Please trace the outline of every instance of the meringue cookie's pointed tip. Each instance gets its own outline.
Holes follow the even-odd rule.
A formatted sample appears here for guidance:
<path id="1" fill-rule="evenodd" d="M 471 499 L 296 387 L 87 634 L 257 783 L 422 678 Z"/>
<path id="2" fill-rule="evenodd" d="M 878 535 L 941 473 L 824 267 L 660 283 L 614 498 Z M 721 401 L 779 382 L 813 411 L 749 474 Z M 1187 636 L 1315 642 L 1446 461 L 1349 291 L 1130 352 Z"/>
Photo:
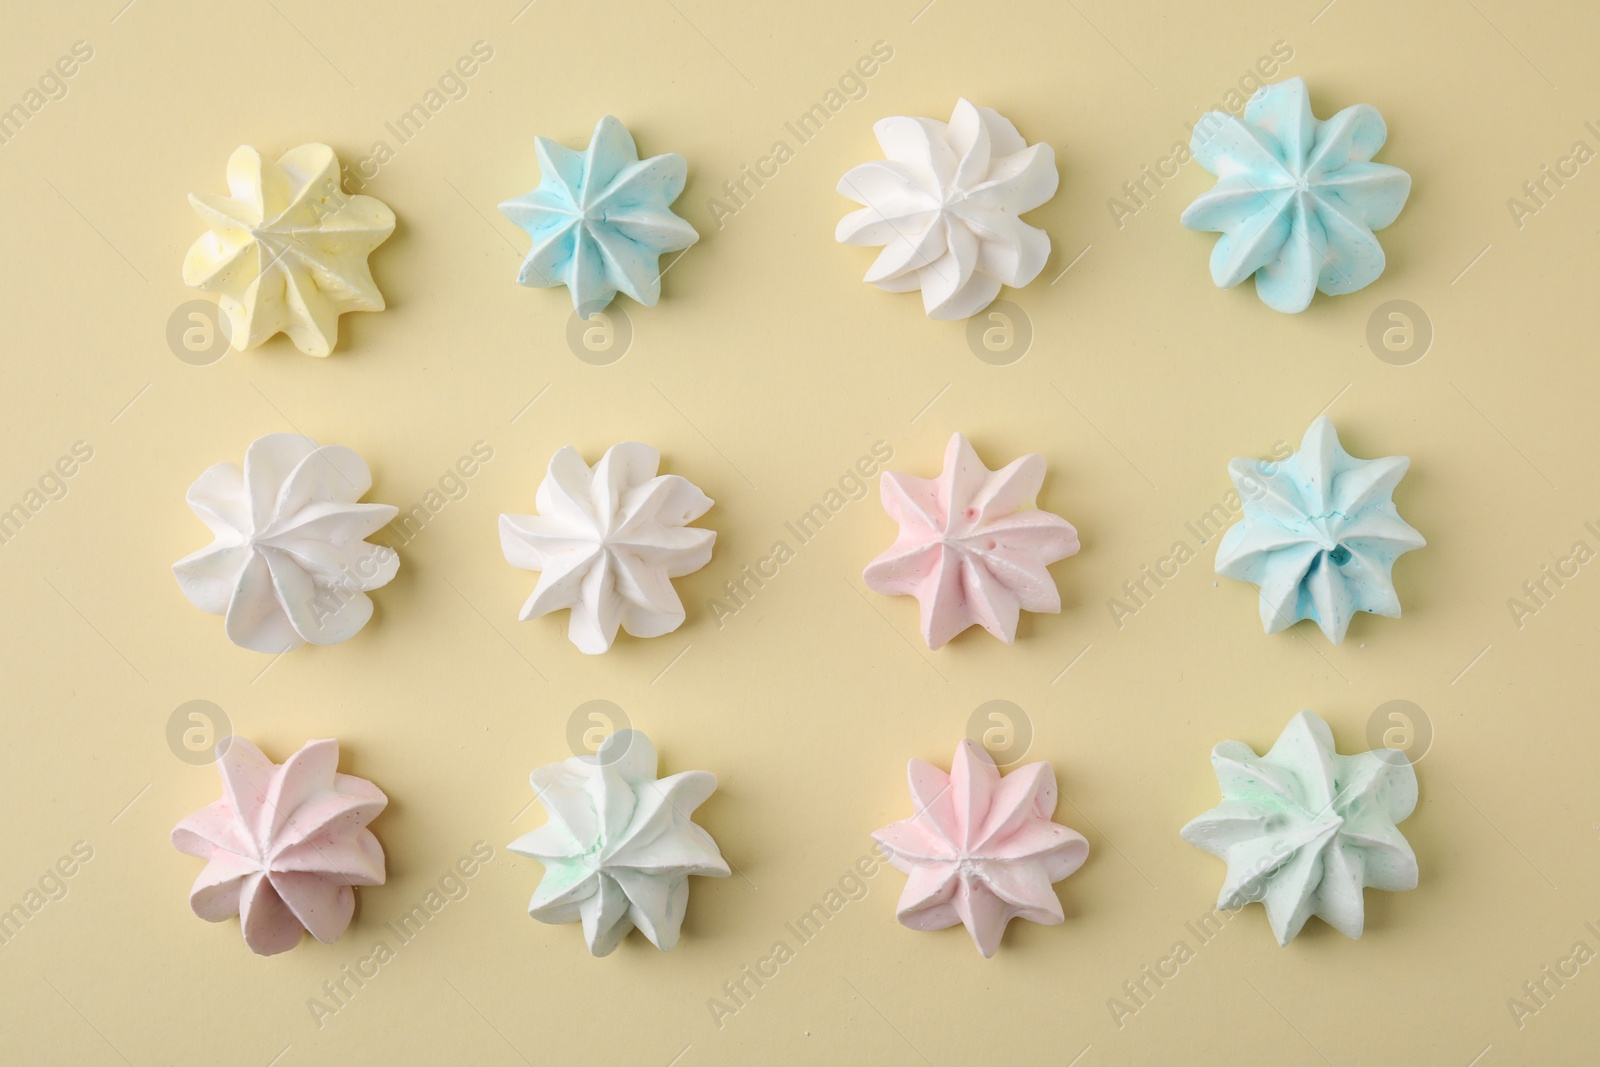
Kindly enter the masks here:
<path id="1" fill-rule="evenodd" d="M 950 474 L 954 465 L 964 461 L 981 463 L 975 448 L 968 437 L 962 432 L 958 430 L 952 433 L 946 444 L 944 456 L 945 470 L 941 473 L 941 477 Z"/>
<path id="2" fill-rule="evenodd" d="M 1303 731 L 1317 747 L 1332 753 L 1337 750 L 1331 727 L 1318 713 L 1309 709 L 1302 709 L 1291 718 L 1280 735 L 1280 739 L 1296 731 Z"/>
<path id="3" fill-rule="evenodd" d="M 958 764 L 970 770 L 985 765 L 999 770 L 992 755 L 982 746 L 970 738 L 963 738 L 958 744 L 953 757 L 952 772 Z"/>
<path id="4" fill-rule="evenodd" d="M 307 740 L 291 757 L 323 753 L 330 750 L 336 759 L 340 751 L 340 742 L 334 738 L 319 738 Z"/>
<path id="5" fill-rule="evenodd" d="M 584 300 L 580 300 L 575 296 L 573 301 L 575 314 L 581 319 L 587 321 L 604 311 L 614 300 L 616 293 L 612 292 L 601 297 Z M 645 305 L 646 306 L 653 306 L 653 302 Z"/>
<path id="6" fill-rule="evenodd" d="M 622 937 L 604 942 L 591 941 L 587 943 L 588 951 L 593 958 L 604 958 L 615 952 L 622 942 Z"/>
<path id="7" fill-rule="evenodd" d="M 297 947 L 303 940 L 303 936 L 293 940 L 292 942 L 286 941 L 270 943 L 263 945 L 252 944 L 249 938 L 244 938 L 246 946 L 253 954 L 265 958 L 285 953 Z"/>
<path id="8" fill-rule="evenodd" d="M 615 637 L 609 640 L 602 638 L 591 639 L 574 637 L 572 642 L 581 654 L 593 656 L 599 656 L 608 653 L 615 644 Z"/>
<path id="9" fill-rule="evenodd" d="M 635 761 L 644 761 L 647 757 L 653 766 L 655 759 L 655 749 L 653 744 L 643 731 L 632 728 L 624 728 L 615 731 L 605 738 L 597 751 L 592 756 L 584 757 L 602 765 L 610 764 L 632 755 Z"/>
<path id="10" fill-rule="evenodd" d="M 1262 294 L 1258 285 L 1258 294 L 1264 304 L 1274 311 L 1285 314 L 1298 314 L 1306 311 L 1314 300 L 1315 292 L 1309 293 L 1302 298 L 1298 296 L 1282 297 Z M 1234 283 L 1224 284 L 1218 280 L 1218 286 L 1222 288 L 1230 288 Z M 1262 276 L 1257 274 L 1258 278 Z"/>

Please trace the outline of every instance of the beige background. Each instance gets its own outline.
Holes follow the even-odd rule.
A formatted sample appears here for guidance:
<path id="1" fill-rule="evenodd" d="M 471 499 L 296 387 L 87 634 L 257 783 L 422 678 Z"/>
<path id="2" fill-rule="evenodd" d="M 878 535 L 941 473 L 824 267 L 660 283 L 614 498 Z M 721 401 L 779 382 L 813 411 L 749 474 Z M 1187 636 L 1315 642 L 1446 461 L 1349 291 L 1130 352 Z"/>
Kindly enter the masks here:
<path id="1" fill-rule="evenodd" d="M 0 552 L 7 698 L 0 905 L 10 907 L 80 840 L 94 855 L 0 952 L 0 1022 L 10 1063 L 51 1064 L 977 1063 L 1561 1064 L 1593 1057 L 1600 971 L 1585 967 L 1519 1027 L 1506 1002 L 1584 943 L 1600 951 L 1600 794 L 1594 700 L 1600 565 L 1586 565 L 1518 628 L 1506 602 L 1581 539 L 1600 550 L 1593 316 L 1600 176 L 1583 167 L 1519 228 L 1506 202 L 1600 127 L 1593 7 L 1499 1 L 1162 4 L 741 4 L 729 2 L 371 4 L 102 2 L 8 7 L 0 48 L 0 105 L 19 101 L 78 40 L 94 55 L 0 152 L 0 317 L 6 333 L 0 503 L 9 507 L 80 440 L 94 455 Z M 1379 106 L 1391 133 L 1381 157 L 1414 175 L 1411 203 L 1382 238 L 1390 268 L 1373 287 L 1287 317 L 1208 281 L 1209 237 L 1180 229 L 1178 212 L 1211 181 L 1192 163 L 1118 229 L 1107 204 L 1280 41 L 1322 116 L 1359 101 Z M 1435 734 L 1408 834 L 1422 866 L 1417 892 L 1367 895 L 1367 936 L 1353 943 L 1318 922 L 1283 950 L 1252 907 L 1201 947 L 1186 925 L 1210 912 L 1224 868 L 1176 835 L 1217 797 L 1207 752 L 1225 737 L 1266 747 L 1297 708 L 1320 711 L 1346 751 L 1365 748 L 1368 718 L 1388 700 L 1413 701 Z M 209 540 L 182 500 L 191 479 L 264 433 L 292 430 L 358 449 L 376 475 L 370 499 L 410 507 L 478 440 L 495 456 L 410 544 L 369 628 L 345 645 L 272 659 L 238 649 L 178 592 L 169 564 Z M 1009 366 L 975 359 L 961 325 L 928 322 L 918 301 L 860 283 L 872 253 L 833 244 L 839 174 L 878 153 L 869 126 L 885 114 L 946 116 L 963 93 L 1058 149 L 1061 193 L 1033 216 L 1055 247 L 1042 277 L 1009 298 L 1032 323 L 1032 350 Z M 374 826 L 391 864 L 344 939 L 264 960 L 187 910 L 197 863 L 166 843 L 172 824 L 219 794 L 215 771 L 176 759 L 164 732 L 175 707 L 209 699 L 278 761 L 310 737 L 338 736 L 345 770 L 374 779 L 393 800 Z M 185 194 L 222 191 L 229 152 L 326 140 L 352 163 L 383 138 L 396 153 L 367 185 L 401 220 L 371 262 L 390 309 L 346 318 L 332 359 L 303 357 L 284 340 L 196 367 L 168 349 L 184 249 L 202 231 Z M 1042 504 L 1078 524 L 1085 549 L 1055 568 L 1066 610 L 1025 619 L 1014 648 L 973 630 L 936 655 L 917 641 L 915 603 L 865 593 L 859 570 L 894 534 L 875 497 L 848 505 L 743 609 L 717 626 L 707 603 L 881 439 L 899 469 L 931 476 L 956 428 L 995 466 L 1029 450 L 1049 460 Z M 1013 925 L 997 958 L 981 960 L 964 932 L 911 933 L 891 917 L 904 877 L 886 870 L 804 947 L 785 931 L 867 851 L 871 829 L 908 814 L 907 757 L 947 764 L 974 708 L 996 698 L 1018 704 L 1062 783 L 1061 819 L 1089 836 L 1089 863 L 1060 886 L 1065 926 Z M 1210 545 L 1119 629 L 1106 603 L 1227 491 L 1226 460 L 1290 442 L 1326 407 L 1353 453 L 1413 457 L 1397 501 L 1431 543 L 1396 567 L 1405 619 L 1359 618 L 1338 648 L 1309 627 L 1264 637 L 1249 586 L 1213 580 Z M 502 846 L 539 822 L 526 774 L 568 754 L 568 717 L 591 699 L 612 700 L 657 740 L 666 770 L 710 769 L 722 785 L 699 816 L 741 874 L 694 884 L 683 944 L 663 955 L 634 935 L 609 959 L 588 958 L 579 932 L 524 915 L 540 869 Z M 678 584 L 690 616 L 678 633 L 586 658 L 566 642 L 560 619 L 515 621 L 534 579 L 500 558 L 494 516 L 528 509 L 549 453 L 570 442 L 591 459 L 624 439 L 647 440 L 716 500 L 712 565 Z M 579 147 L 608 110 L 630 125 L 643 151 L 686 155 L 691 179 L 678 209 L 702 231 L 651 310 L 623 301 L 635 338 L 619 363 L 591 366 L 569 352 L 567 294 L 513 285 L 523 238 L 494 205 L 535 185 L 534 134 Z M 497 857 L 338 1013 L 316 1025 L 306 1001 L 358 960 L 481 839 Z M 1414 301 L 1436 333 L 1421 361 L 1391 366 L 1368 348 L 1368 317 L 1388 299 Z M 784 130 L 880 39 L 894 56 L 808 145 Z M 384 130 L 481 39 L 494 57 L 404 146 Z M 795 157 L 718 230 L 706 201 L 783 138 Z M 783 938 L 796 957 L 718 1029 L 706 1003 Z M 1194 957 L 1119 1028 L 1107 1001 L 1184 939 Z"/>

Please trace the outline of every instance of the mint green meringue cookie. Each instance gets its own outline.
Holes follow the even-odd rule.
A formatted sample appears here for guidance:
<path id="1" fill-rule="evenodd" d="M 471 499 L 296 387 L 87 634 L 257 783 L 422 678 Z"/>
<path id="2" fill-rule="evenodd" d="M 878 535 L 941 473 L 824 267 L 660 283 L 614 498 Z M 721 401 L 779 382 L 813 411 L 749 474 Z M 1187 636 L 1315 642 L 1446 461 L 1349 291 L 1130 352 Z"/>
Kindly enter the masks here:
<path id="1" fill-rule="evenodd" d="M 1413 813 L 1418 797 L 1416 774 L 1403 753 L 1385 748 L 1347 756 L 1337 753 L 1329 726 L 1313 712 L 1304 709 L 1292 719 L 1265 757 L 1239 741 L 1224 741 L 1213 748 L 1212 763 L 1222 791 L 1222 803 L 1184 826 L 1180 835 L 1191 844 L 1225 860 L 1229 868 L 1216 907 L 1227 910 L 1260 900 L 1279 945 L 1287 945 L 1314 914 L 1352 939 L 1362 936 L 1364 921 L 1364 887 L 1393 891 L 1415 889 L 1419 871 L 1414 853 L 1396 825 Z"/>

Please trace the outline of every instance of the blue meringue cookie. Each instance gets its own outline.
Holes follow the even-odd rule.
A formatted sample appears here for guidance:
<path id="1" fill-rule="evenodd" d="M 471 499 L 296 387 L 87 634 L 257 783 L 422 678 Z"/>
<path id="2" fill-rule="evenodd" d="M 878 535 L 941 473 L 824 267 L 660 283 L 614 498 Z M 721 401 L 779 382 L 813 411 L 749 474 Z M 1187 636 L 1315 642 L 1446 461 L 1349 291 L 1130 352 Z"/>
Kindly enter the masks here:
<path id="1" fill-rule="evenodd" d="M 1273 309 L 1292 314 L 1306 309 L 1317 289 L 1330 296 L 1354 292 L 1376 281 L 1385 267 L 1385 254 L 1373 232 L 1393 223 L 1410 192 L 1410 176 L 1399 168 L 1369 161 L 1386 141 L 1386 127 L 1380 114 L 1369 105 L 1352 105 L 1324 122 L 1313 117 L 1304 80 L 1298 77 L 1256 90 L 1240 118 L 1224 112 L 1209 112 L 1195 125 L 1190 146 L 1196 160 L 1219 179 L 1214 189 L 1196 199 L 1180 217 L 1188 229 L 1221 233 L 1209 261 L 1214 284 L 1228 289 L 1254 274 L 1259 297 Z"/>
<path id="2" fill-rule="evenodd" d="M 687 168 L 683 156 L 668 153 L 640 160 L 633 137 L 620 121 L 609 115 L 599 120 L 588 148 L 579 153 L 540 136 L 534 146 L 542 172 L 537 189 L 499 205 L 502 213 L 531 236 L 532 246 L 519 273 L 517 283 L 532 287 L 568 286 L 576 312 L 586 320 L 606 307 L 620 290 L 647 307 L 657 303 L 660 293 L 659 256 L 689 247 L 699 239 L 696 229 L 669 209 L 685 188 Z"/>
<path id="3" fill-rule="evenodd" d="M 1362 461 L 1343 451 L 1331 420 L 1321 416 L 1309 427 L 1299 451 L 1279 463 L 1236 457 L 1228 470 L 1241 499 L 1243 518 L 1223 534 L 1214 564 L 1217 574 L 1260 586 L 1260 614 L 1266 633 L 1278 632 L 1305 618 L 1316 623 L 1332 643 L 1340 644 L 1356 611 L 1398 618 L 1402 611 L 1390 572 L 1399 555 L 1425 545 L 1425 538 L 1400 517 L 1392 500 L 1393 490 L 1410 465 L 1406 456 Z"/>

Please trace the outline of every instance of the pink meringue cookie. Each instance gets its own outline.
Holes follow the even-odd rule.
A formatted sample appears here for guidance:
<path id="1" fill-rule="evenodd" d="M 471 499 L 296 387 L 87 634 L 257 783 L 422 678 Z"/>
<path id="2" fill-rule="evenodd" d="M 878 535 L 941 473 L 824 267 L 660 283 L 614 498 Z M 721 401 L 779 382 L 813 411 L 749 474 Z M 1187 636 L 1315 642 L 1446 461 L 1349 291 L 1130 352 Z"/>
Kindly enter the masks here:
<path id="1" fill-rule="evenodd" d="M 221 742 L 218 763 L 224 790 L 222 798 L 183 819 L 170 835 L 177 850 L 208 861 L 191 889 L 190 904 L 197 916 L 215 923 L 239 914 L 245 943 L 255 954 L 272 955 L 296 947 L 304 929 L 329 944 L 347 929 L 354 911 L 354 886 L 382 885 L 386 879 L 383 847 L 365 826 L 385 808 L 388 798 L 369 780 L 336 772 L 340 746 L 335 739 L 311 740 L 281 765 L 274 764 L 249 740 L 233 736 Z"/>
<path id="2" fill-rule="evenodd" d="M 943 471 L 936 481 L 885 471 L 879 484 L 883 507 L 901 528 L 894 544 L 870 563 L 863 574 L 867 586 L 884 595 L 914 595 L 921 604 L 921 631 L 930 649 L 938 649 L 970 625 L 979 625 L 1007 644 L 1014 642 L 1020 610 L 1057 614 L 1061 609 L 1060 595 L 1046 566 L 1076 553 L 1080 546 L 1075 528 L 1062 517 L 1035 508 L 1045 472 L 1044 458 L 1036 453 L 1023 456 L 998 471 L 989 471 L 962 433 L 954 433 L 947 446 Z"/>
<path id="3" fill-rule="evenodd" d="M 872 833 L 889 862 L 909 876 L 897 906 L 896 919 L 912 929 L 928 931 L 964 923 L 982 957 L 993 957 L 1013 916 L 1048 925 L 1063 923 L 1065 913 L 1051 886 L 1076 871 L 1088 856 L 1088 842 L 1079 833 L 1051 820 L 1058 800 L 1054 770 L 1048 762 L 1028 763 L 1003 777 L 988 754 L 967 738 L 958 746 L 949 775 L 922 760 L 911 760 L 907 771 L 916 814 Z"/>

